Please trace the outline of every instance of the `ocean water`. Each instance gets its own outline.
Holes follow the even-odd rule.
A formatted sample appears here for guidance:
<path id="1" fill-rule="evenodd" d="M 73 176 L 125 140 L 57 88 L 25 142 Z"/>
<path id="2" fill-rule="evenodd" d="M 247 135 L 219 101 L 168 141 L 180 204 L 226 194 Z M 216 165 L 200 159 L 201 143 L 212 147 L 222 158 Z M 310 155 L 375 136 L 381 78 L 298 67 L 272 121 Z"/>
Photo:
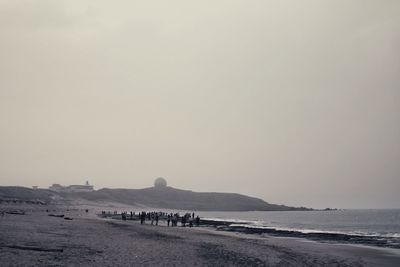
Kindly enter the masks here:
<path id="1" fill-rule="evenodd" d="M 314 237 L 318 236 L 321 240 L 322 238 L 335 236 L 335 239 L 356 240 L 356 243 L 400 248 L 400 209 L 381 209 L 377 210 L 344 210 L 322 211 L 284 211 L 278 212 L 272 211 L 268 212 L 197 212 L 201 217 L 216 220 L 224 220 L 232 222 L 232 226 L 239 226 L 257 229 L 263 228 L 276 230 L 277 234 L 290 231 L 290 232 L 299 233 L 298 235 L 307 237 L 307 235 Z M 361 237 L 356 239 L 347 237 L 353 237 L 356 236 Z"/>

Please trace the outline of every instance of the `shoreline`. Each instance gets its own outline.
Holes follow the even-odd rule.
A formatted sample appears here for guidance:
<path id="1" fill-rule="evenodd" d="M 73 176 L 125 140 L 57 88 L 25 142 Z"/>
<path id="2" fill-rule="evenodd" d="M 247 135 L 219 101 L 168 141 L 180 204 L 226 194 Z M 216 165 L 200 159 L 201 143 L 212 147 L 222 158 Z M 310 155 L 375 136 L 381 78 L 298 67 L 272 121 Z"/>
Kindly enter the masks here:
<path id="1" fill-rule="evenodd" d="M 390 237 L 372 236 L 352 234 L 329 232 L 304 232 L 293 230 L 280 229 L 272 227 L 257 227 L 247 224 L 233 222 L 225 224 L 216 223 L 215 225 L 218 230 L 224 231 L 239 232 L 249 234 L 267 234 L 272 236 L 283 237 L 303 238 L 309 240 L 327 243 L 334 242 L 332 243 L 342 244 L 363 245 L 365 246 L 383 248 L 400 249 L 400 238 Z M 212 220 L 208 220 L 210 225 L 214 224 Z"/>
<path id="2" fill-rule="evenodd" d="M 305 237 L 293 235 L 287 235 L 273 234 L 265 232 L 259 233 L 261 232 L 245 231 L 235 231 L 230 229 L 230 224 L 237 224 L 237 221 L 222 220 L 218 219 L 207 218 L 201 220 L 200 227 L 191 227 L 193 228 L 178 226 L 173 228 L 185 228 L 195 231 L 205 232 L 214 235 L 225 237 L 232 237 L 247 240 L 268 240 L 277 245 L 277 244 L 292 248 L 293 247 L 297 248 L 306 246 L 315 250 L 320 250 L 324 253 L 333 252 L 332 254 L 340 257 L 344 255 L 350 257 L 354 254 L 358 256 L 363 255 L 360 259 L 362 261 L 366 261 L 366 266 L 370 266 L 370 264 L 382 266 L 400 266 L 400 249 L 381 246 L 377 246 L 353 243 L 346 243 L 338 241 L 331 242 L 321 239 L 313 239 Z M 151 225 L 149 221 L 143 226 L 154 228 L 160 227 L 170 229 L 172 228 L 162 224 L 158 225 Z M 357 263 L 347 265 L 349 264 L 345 264 L 342 266 L 365 266 Z M 114 218 L 105 218 L 112 221 L 114 220 L 123 222 L 122 220 Z M 100 220 L 102 219 L 99 213 L 98 216 Z M 133 221 L 138 221 L 138 219 L 134 219 Z"/>
<path id="3" fill-rule="evenodd" d="M 300 238 L 274 236 L 266 234 L 258 235 L 227 231 L 220 231 L 215 227 L 167 227 L 163 220 L 158 226 L 148 224 L 141 225 L 139 220 L 126 221 L 100 218 L 97 214 L 98 210 L 92 209 L 86 213 L 86 206 L 74 207 L 48 206 L 50 212 L 43 211 L 43 207 L 36 209 L 24 205 L 18 208 L 25 211 L 24 215 L 6 214 L 0 218 L 0 261 L 4 267 L 17 265 L 30 266 L 46 265 L 57 266 L 73 265 L 90 266 L 164 266 L 188 265 L 207 266 L 342 266 L 350 267 L 373 266 L 400 266 L 400 256 L 380 248 L 315 242 Z M 49 213 L 65 216 L 63 217 L 49 216 Z M 65 217 L 72 219 L 66 221 Z"/>
<path id="4" fill-rule="evenodd" d="M 287 246 L 290 242 L 292 247 L 302 247 L 302 244 L 308 248 L 318 248 L 322 251 L 328 251 L 333 254 L 342 256 L 346 254 L 350 255 L 354 253 L 358 255 L 363 255 L 360 259 L 368 259 L 367 267 L 372 261 L 380 266 L 399 266 L 400 262 L 400 250 L 386 247 L 380 247 L 347 243 L 335 243 L 321 242 L 317 240 L 312 240 L 300 237 L 275 236 L 273 235 L 253 235 L 240 232 L 219 231 L 211 227 L 202 227 L 198 230 L 212 231 L 211 232 L 217 233 L 223 236 L 234 236 L 245 239 L 268 239 L 273 240 L 273 243 L 277 245 L 282 245 Z M 384 258 L 383 262 L 379 261 Z M 390 259 L 394 259 L 393 263 Z"/>
<path id="5" fill-rule="evenodd" d="M 394 237 L 387 237 L 362 235 L 323 231 L 303 232 L 299 230 L 298 231 L 289 229 L 281 229 L 274 227 L 263 227 L 251 225 L 252 223 L 241 220 L 228 220 L 213 218 L 203 218 L 200 222 L 200 226 L 206 226 L 213 227 L 218 231 L 235 232 L 254 235 L 262 235 L 266 234 L 277 237 L 299 238 L 324 243 L 359 245 L 369 247 L 399 249 L 400 252 L 400 238 Z M 121 214 L 98 214 L 99 217 L 110 217 L 117 220 L 121 220 Z M 139 220 L 136 217 L 135 218 L 126 220 Z"/>

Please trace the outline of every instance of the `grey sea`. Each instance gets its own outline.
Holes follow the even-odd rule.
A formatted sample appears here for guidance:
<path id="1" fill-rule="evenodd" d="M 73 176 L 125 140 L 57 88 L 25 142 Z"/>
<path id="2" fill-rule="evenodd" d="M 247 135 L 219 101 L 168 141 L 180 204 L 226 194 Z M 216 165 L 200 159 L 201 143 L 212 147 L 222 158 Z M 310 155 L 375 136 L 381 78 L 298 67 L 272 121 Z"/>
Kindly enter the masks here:
<path id="1" fill-rule="evenodd" d="M 208 219 L 215 221 L 222 221 L 229 222 L 224 228 L 224 230 L 237 231 L 249 233 L 265 233 L 280 236 L 298 237 L 321 241 L 345 243 L 353 243 L 357 244 L 400 249 L 400 209 L 372 209 L 370 210 L 346 210 L 312 211 L 248 212 L 198 212 L 202 217 Z"/>

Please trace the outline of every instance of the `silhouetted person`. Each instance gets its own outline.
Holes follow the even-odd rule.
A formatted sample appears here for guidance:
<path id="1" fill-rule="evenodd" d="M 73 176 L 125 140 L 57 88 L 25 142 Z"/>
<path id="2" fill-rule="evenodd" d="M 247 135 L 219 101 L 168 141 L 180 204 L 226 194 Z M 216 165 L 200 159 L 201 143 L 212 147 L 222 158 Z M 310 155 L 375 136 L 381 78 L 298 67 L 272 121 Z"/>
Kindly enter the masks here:
<path id="1" fill-rule="evenodd" d="M 145 212 L 142 212 L 140 216 L 141 225 L 142 224 L 145 222 L 146 214 Z"/>
<path id="2" fill-rule="evenodd" d="M 198 215 L 195 220 L 196 224 L 196 226 L 199 226 L 200 224 L 200 219 Z"/>
<path id="3" fill-rule="evenodd" d="M 172 226 L 177 226 L 178 218 L 178 214 L 175 214 L 172 218 Z"/>

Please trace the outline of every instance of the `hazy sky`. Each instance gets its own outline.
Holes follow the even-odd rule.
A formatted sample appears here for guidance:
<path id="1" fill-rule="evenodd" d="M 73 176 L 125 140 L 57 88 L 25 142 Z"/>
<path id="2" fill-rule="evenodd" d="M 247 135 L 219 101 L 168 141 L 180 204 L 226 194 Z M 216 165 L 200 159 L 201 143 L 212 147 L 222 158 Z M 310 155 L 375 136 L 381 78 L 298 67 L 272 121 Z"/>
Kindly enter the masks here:
<path id="1" fill-rule="evenodd" d="M 34 1 L 0 0 L 0 185 L 48 186 L 53 183 L 81 184 L 88 180 L 97 187 L 139 188 L 151 186 L 155 177 L 166 177 L 170 186 L 198 191 L 238 192 L 262 198 L 269 202 L 314 207 L 400 207 L 400 1 L 333 0 L 297 1 L 234 0 L 212 1 L 83 1 Z"/>

